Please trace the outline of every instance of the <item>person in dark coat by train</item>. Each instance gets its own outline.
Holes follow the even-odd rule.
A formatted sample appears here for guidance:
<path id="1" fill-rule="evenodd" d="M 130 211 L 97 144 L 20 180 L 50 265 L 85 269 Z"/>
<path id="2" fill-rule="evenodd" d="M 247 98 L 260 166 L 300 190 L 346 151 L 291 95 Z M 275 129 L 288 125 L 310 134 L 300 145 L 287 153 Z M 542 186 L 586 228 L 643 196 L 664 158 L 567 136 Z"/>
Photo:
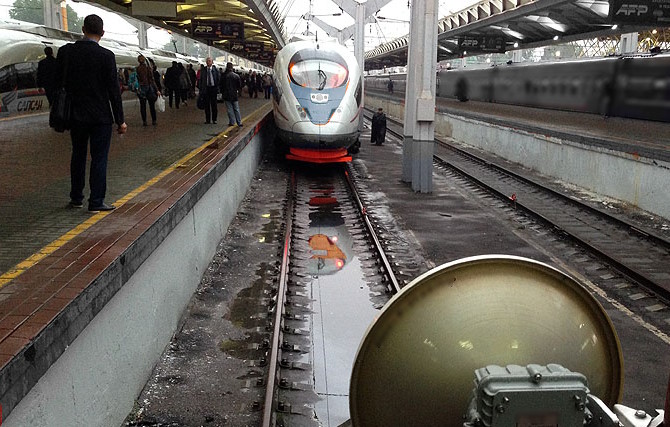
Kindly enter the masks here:
<path id="1" fill-rule="evenodd" d="M 58 62 L 53 55 L 53 49 L 48 46 L 43 49 L 46 57 L 38 62 L 37 81 L 38 86 L 44 88 L 47 99 L 50 106 L 53 102 L 55 89 L 62 83 L 56 81 L 56 75 L 58 72 Z"/>
<path id="2" fill-rule="evenodd" d="M 372 120 L 371 139 L 371 143 L 374 143 L 376 145 L 382 145 L 385 140 L 386 128 L 386 117 L 384 113 L 382 108 L 379 108 L 377 112 L 373 115 Z"/>

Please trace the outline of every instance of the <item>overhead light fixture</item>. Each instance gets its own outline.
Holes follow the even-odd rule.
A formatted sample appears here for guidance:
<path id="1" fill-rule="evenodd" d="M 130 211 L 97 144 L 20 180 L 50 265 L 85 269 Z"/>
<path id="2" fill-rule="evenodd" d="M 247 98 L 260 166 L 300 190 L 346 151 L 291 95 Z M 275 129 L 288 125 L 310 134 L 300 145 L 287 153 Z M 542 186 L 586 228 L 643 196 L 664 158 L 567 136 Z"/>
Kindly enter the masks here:
<path id="1" fill-rule="evenodd" d="M 614 30 L 616 30 L 618 27 L 618 25 L 616 24 L 614 24 L 611 29 Z"/>
<path id="2" fill-rule="evenodd" d="M 554 41 L 558 40 L 559 38 L 558 34 L 557 36 L 556 34 L 553 38 Z"/>
<path id="3" fill-rule="evenodd" d="M 517 42 L 515 42 L 513 46 L 514 48 L 518 48 L 519 47 L 519 43 Z"/>
<path id="4" fill-rule="evenodd" d="M 657 34 L 657 30 L 655 29 L 653 29 L 652 32 L 652 34 L 655 34 L 653 35 Z"/>

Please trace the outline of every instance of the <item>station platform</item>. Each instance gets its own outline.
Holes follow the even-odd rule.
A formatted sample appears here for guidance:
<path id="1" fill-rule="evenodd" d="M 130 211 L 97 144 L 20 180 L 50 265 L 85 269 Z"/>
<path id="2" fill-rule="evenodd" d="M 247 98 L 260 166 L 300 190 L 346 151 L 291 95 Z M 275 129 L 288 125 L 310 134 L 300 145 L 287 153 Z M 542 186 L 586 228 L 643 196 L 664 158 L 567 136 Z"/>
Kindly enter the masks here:
<path id="1" fill-rule="evenodd" d="M 484 120 L 490 123 L 557 138 L 571 140 L 585 144 L 664 161 L 670 161 L 670 123 L 638 120 L 616 117 L 607 118 L 594 114 L 536 108 L 523 106 L 475 101 L 461 102 L 455 99 L 437 98 L 436 109 L 438 113 L 455 114 L 477 120 Z M 404 94 L 383 92 L 366 89 L 367 94 L 404 103 Z"/>
<path id="2" fill-rule="evenodd" d="M 149 227 L 160 221 L 171 220 L 165 213 L 175 208 L 175 201 L 191 197 L 190 193 L 212 163 L 237 155 L 227 147 L 253 138 L 272 110 L 267 99 L 241 97 L 240 102 L 244 127 L 229 127 L 225 104 L 219 104 L 217 124 L 204 124 L 204 112 L 195 108 L 195 99 L 178 109 L 174 108 L 158 114 L 156 126 L 142 127 L 138 100 L 123 101 L 128 132 L 122 136 L 113 132 L 108 164 L 106 202 L 118 208 L 112 212 L 91 213 L 86 208 L 78 209 L 69 207 L 71 141 L 69 133 L 55 133 L 48 125 L 48 114 L 43 114 L 0 120 L 0 219 L 0 363 L 3 379 L 0 389 L 1 403 L 6 415 L 23 393 L 12 393 L 10 378 L 16 379 L 18 371 L 26 374 L 25 384 L 35 381 L 68 345 L 73 332 L 62 329 L 69 323 L 79 323 L 82 328 L 100 307 L 84 308 L 102 294 L 108 298 L 119 289 L 96 287 L 101 275 L 141 237 L 158 241 L 164 236 L 146 236 Z M 73 312 L 63 315 L 65 309 L 75 300 L 79 301 Z M 55 323 L 57 331 L 45 335 L 44 328 Z M 83 194 L 89 195 L 88 181 Z M 40 360 L 40 353 L 45 353 L 49 356 Z M 19 353 L 25 356 L 17 361 Z"/>
<path id="3" fill-rule="evenodd" d="M 10 388 L 36 384 L 50 363 L 54 362 L 83 327 L 96 316 L 97 299 L 108 300 L 119 291 L 138 254 L 131 243 L 137 240 L 156 241 L 164 238 L 177 211 L 191 210 L 197 193 L 205 171 L 235 155 L 227 146 L 251 140 L 271 114 L 269 101 L 244 97 L 240 101 L 245 127 L 228 129 L 224 106 L 219 105 L 219 125 L 204 125 L 204 114 L 190 103 L 186 108 L 159 113 L 157 127 L 142 128 L 136 101 L 124 104 L 129 130 L 125 136 L 113 135 L 109 164 L 107 201 L 119 207 L 111 214 L 68 208 L 70 135 L 58 134 L 48 128 L 46 115 L 0 121 L 0 179 L 4 183 L 0 197 L 0 338 L 0 368 L 10 380 L 24 374 L 23 384 L 0 383 L 2 403 L 14 407 L 21 394 Z M 483 209 L 487 198 L 465 193 L 443 176 L 437 176 L 438 190 L 429 195 L 417 194 L 402 179 L 402 147 L 397 139 L 380 146 L 370 145 L 367 129 L 362 136 L 362 149 L 352 162 L 367 193 L 375 196 L 366 201 L 368 208 L 407 252 L 417 256 L 420 269 L 411 273 L 416 276 L 432 267 L 455 259 L 487 253 L 505 253 L 533 258 L 578 276 L 567 264 L 542 248 L 538 240 L 546 240 L 511 219 L 501 218 Z M 270 261 L 277 241 L 264 237 L 268 222 L 276 222 L 286 188 L 275 165 L 282 159 L 271 158 L 259 169 L 241 213 L 227 229 L 233 230 L 222 244 L 228 252 L 198 255 L 206 264 L 184 273 L 229 284 L 229 289 L 212 296 L 200 293 L 201 289 L 183 289 L 187 302 L 194 290 L 214 312 L 204 317 L 202 307 L 186 312 L 186 324 L 220 320 L 235 302 L 244 306 L 248 284 L 271 279 L 254 277 Z M 240 378 L 247 379 L 248 360 L 231 358 L 221 351 L 221 344 L 256 332 L 241 321 L 210 342 L 177 339 L 177 345 L 191 345 L 191 356 L 199 352 L 205 358 L 190 365 L 205 370 L 216 357 L 217 382 L 161 370 L 161 377 L 173 391 L 174 411 L 188 404 L 193 416 L 185 425 L 249 423 L 249 412 L 241 409 Z M 622 403 L 647 410 L 662 406 L 667 379 L 657 372 L 668 373 L 669 326 L 654 327 L 599 293 L 598 298 L 612 318 L 624 346 L 626 384 Z M 88 336 L 87 347 L 105 346 L 108 337 L 131 347 L 150 344 L 162 352 L 168 339 L 140 336 L 132 345 L 127 328 L 116 316 L 107 337 Z M 644 135 L 639 144 L 629 136 L 621 144 L 632 146 L 631 153 L 649 149 L 658 156 L 667 155 L 667 124 L 651 132 L 648 124 L 640 124 Z M 491 112 L 489 104 L 447 103 L 438 107 L 481 117 Z M 544 121 L 556 123 L 556 112 L 540 112 L 547 115 L 533 123 L 530 114 L 518 113 L 519 126 L 538 126 Z M 163 420 L 160 406 L 147 405 L 142 413 L 156 420 Z M 93 373 L 95 368 L 70 362 L 65 368 Z M 163 303 L 174 297 L 171 290 L 150 300 Z M 604 139 L 608 136 L 589 134 L 590 122 L 585 122 L 585 138 Z M 146 398 L 165 399 L 149 384 Z M 152 266 L 146 277 L 161 277 L 161 267 Z M 135 316 L 134 307 L 121 308 L 122 315 Z M 146 380 L 154 367 L 150 363 L 141 373 Z M 126 372 L 107 372 L 109 378 L 131 375 Z M 194 234 L 203 234 L 196 224 L 196 212 L 191 227 Z M 564 124 L 555 124 L 555 132 L 569 132 Z M 84 388 L 69 382 L 66 386 L 85 394 Z M 620 119 L 590 118 L 584 119 L 610 123 Z M 136 359 L 122 361 L 129 372 Z M 275 212 L 275 217 L 261 217 L 258 212 Z M 179 256 L 174 249 L 159 256 Z M 45 336 L 44 325 L 51 325 L 54 330 Z M 207 413 L 193 409 L 207 404 Z M 211 396 L 203 400 L 204 390 L 212 390 Z M 97 402 L 100 406 L 111 407 L 113 403 Z M 66 322 L 74 326 L 72 331 L 63 327 Z M 89 393 L 112 385 L 105 383 Z M 611 132 L 606 124 L 601 132 Z"/>

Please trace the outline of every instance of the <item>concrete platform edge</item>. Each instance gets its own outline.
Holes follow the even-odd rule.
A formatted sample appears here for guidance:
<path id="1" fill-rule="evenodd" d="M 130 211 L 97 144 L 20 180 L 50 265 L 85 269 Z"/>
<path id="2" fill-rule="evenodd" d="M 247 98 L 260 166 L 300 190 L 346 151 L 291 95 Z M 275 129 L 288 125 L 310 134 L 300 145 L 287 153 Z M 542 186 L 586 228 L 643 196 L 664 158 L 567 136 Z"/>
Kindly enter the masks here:
<path id="1" fill-rule="evenodd" d="M 4 425 L 35 426 L 119 425 L 130 410 L 135 399 L 176 327 L 183 311 L 244 196 L 261 157 L 263 144 L 272 137 L 267 126 L 262 126 L 272 114 L 266 114 L 234 144 L 230 151 L 117 258 L 25 348 L 0 371 L 0 394 L 5 418 Z"/>

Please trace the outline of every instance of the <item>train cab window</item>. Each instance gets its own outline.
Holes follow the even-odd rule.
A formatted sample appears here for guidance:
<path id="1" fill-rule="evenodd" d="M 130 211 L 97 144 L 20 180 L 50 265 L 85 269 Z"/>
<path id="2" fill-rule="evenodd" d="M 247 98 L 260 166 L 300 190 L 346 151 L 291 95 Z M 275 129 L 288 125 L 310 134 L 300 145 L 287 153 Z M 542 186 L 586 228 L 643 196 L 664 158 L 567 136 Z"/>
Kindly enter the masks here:
<path id="1" fill-rule="evenodd" d="M 17 86 L 19 90 L 24 89 L 29 89 L 37 87 L 36 78 L 37 68 L 37 64 L 30 62 L 22 63 L 15 64 Z"/>
<path id="2" fill-rule="evenodd" d="M 320 90 L 336 88 L 342 86 L 347 82 L 348 74 L 347 68 L 341 64 L 327 60 L 313 59 L 307 59 L 290 65 L 289 72 L 292 81 L 296 84 L 303 87 L 313 89 Z"/>
<path id="3" fill-rule="evenodd" d="M 17 88 L 16 73 L 13 65 L 9 65 L 0 69 L 0 93 L 10 92 Z"/>

